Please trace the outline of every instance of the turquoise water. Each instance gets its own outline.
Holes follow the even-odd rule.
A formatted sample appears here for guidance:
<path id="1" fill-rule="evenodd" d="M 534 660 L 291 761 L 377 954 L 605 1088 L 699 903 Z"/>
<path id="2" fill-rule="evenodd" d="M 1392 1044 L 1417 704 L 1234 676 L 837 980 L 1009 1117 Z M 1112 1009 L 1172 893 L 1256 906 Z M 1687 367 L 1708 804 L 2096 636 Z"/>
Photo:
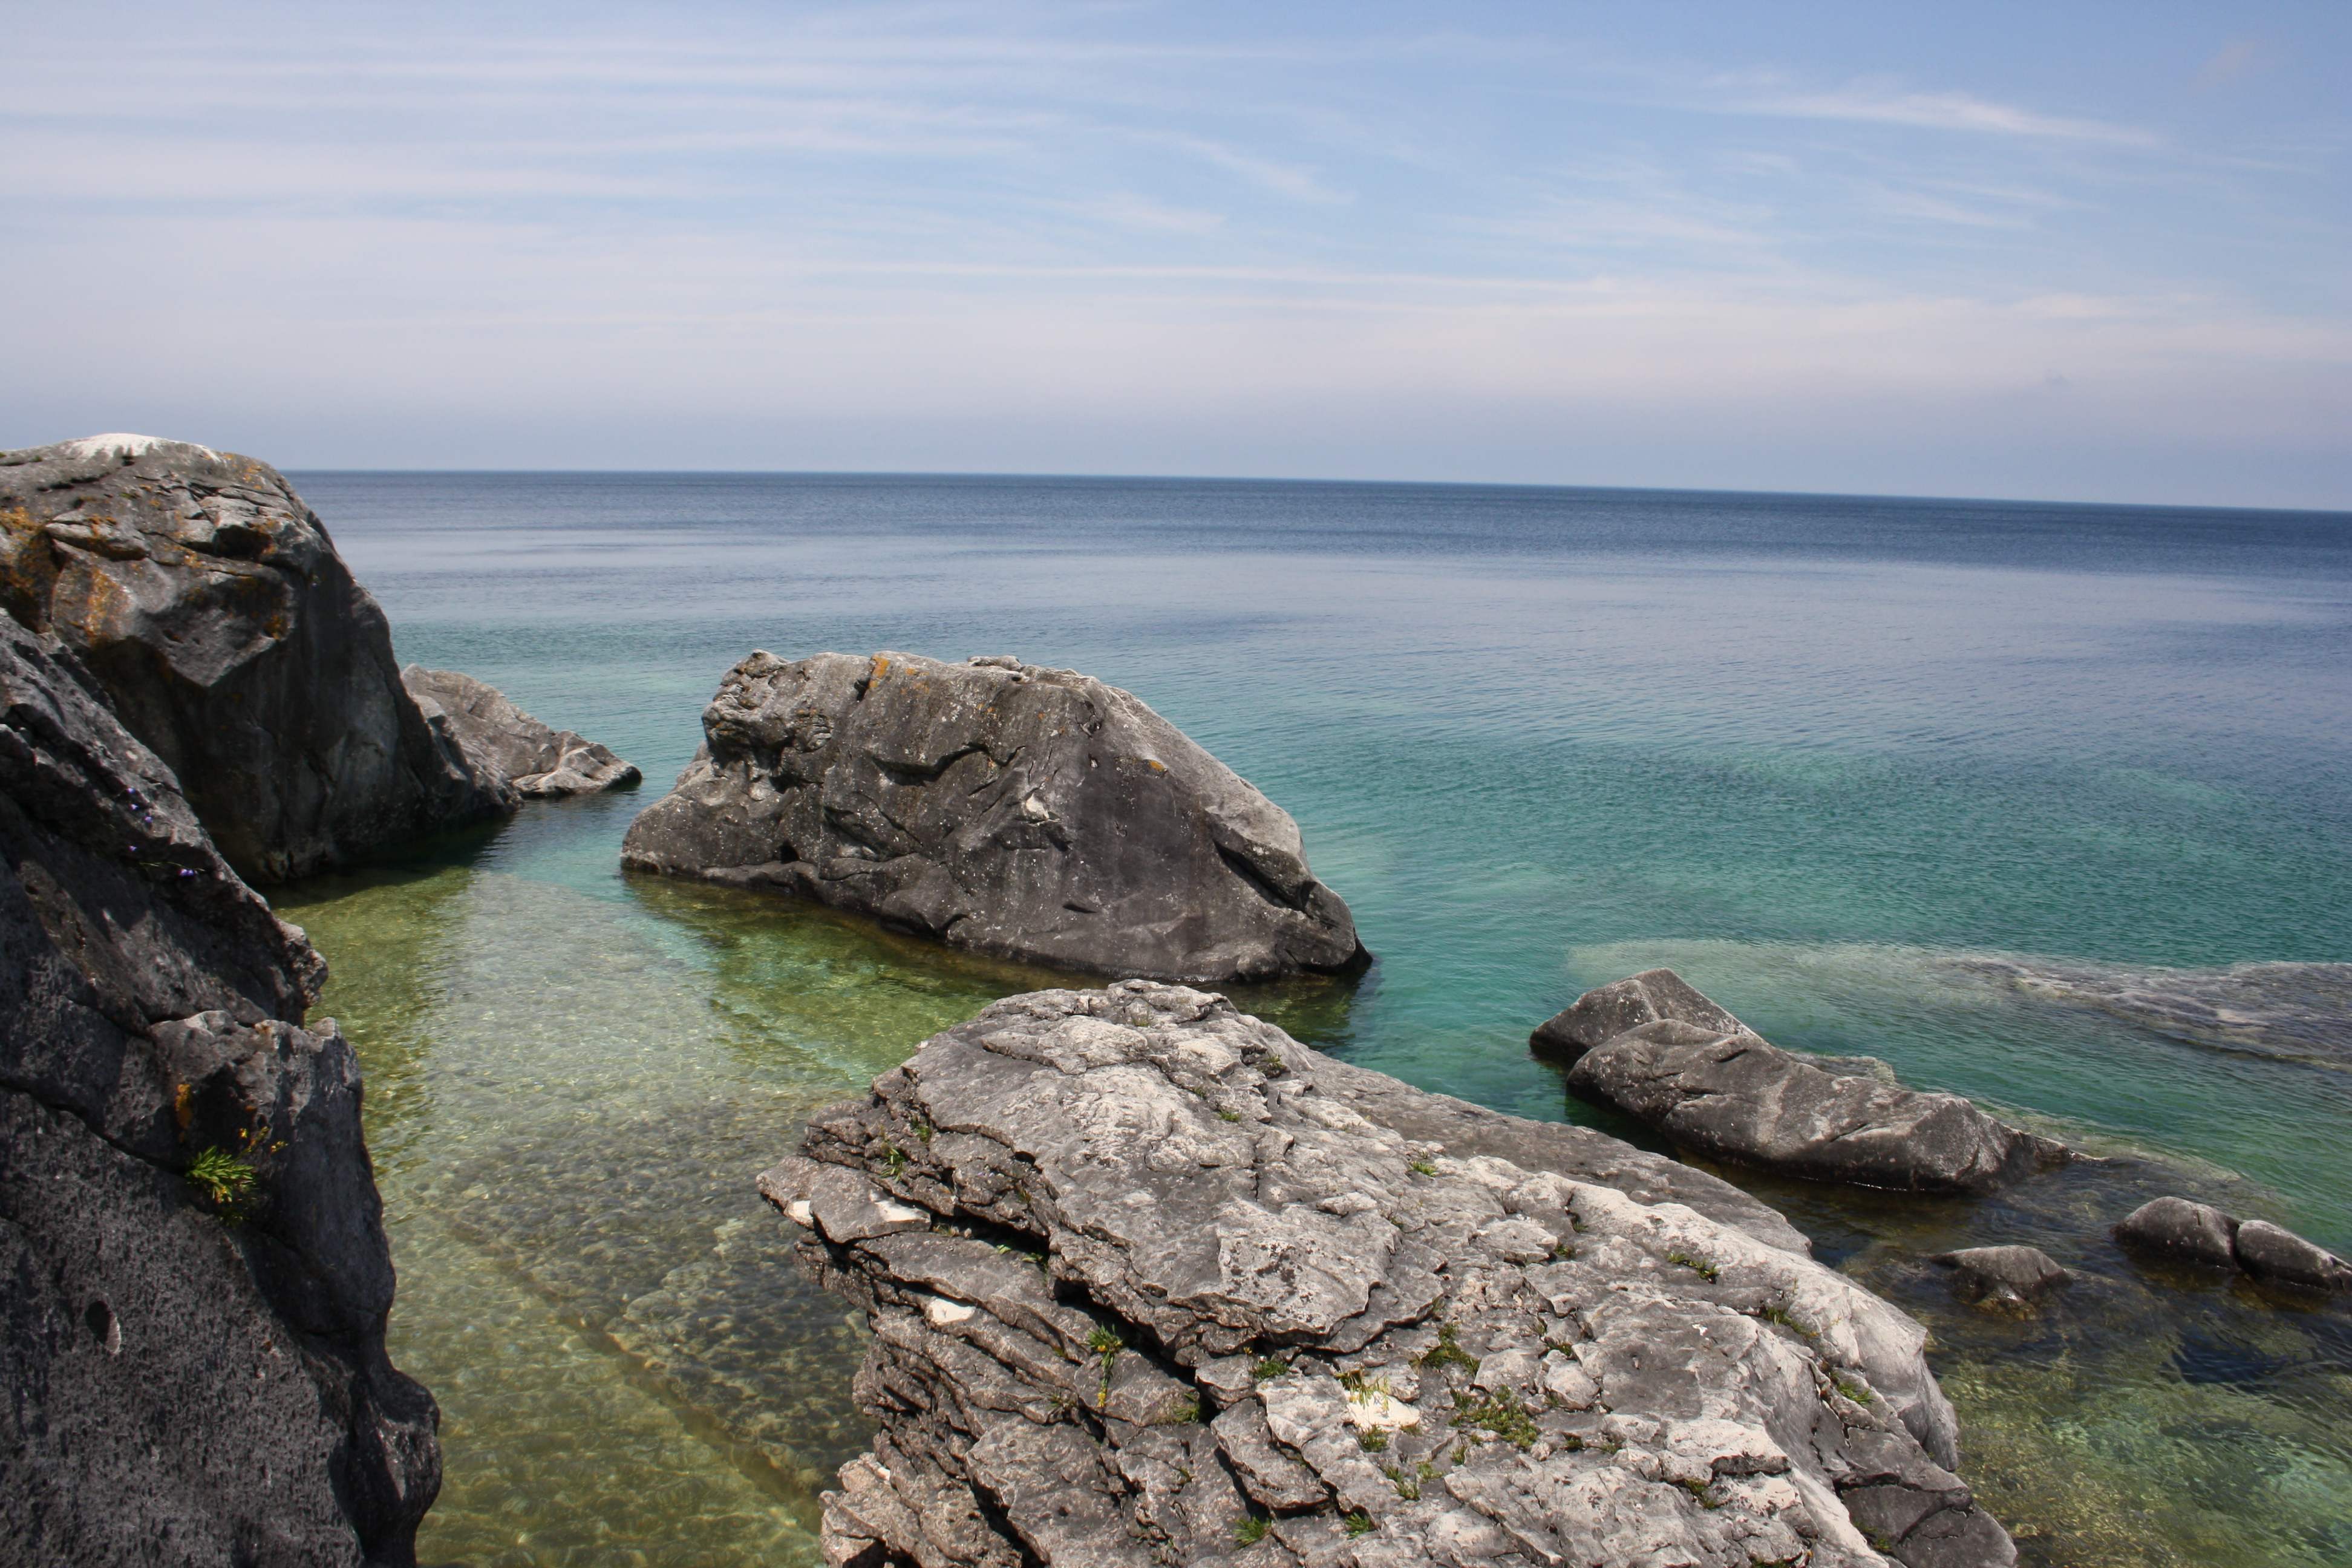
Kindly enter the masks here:
<path id="1" fill-rule="evenodd" d="M 1239 998 L 1315 1043 L 1417 1082 L 1532 1116 L 1598 1120 L 1524 1050 L 1527 1030 L 1589 985 L 1667 962 L 1783 1045 L 1884 1056 L 1912 1083 L 1959 1090 L 2096 1148 L 2164 1159 L 1984 1205 L 1775 1191 L 1837 1260 L 1927 1318 L 1974 1439 L 1969 1474 L 2043 1563 L 2352 1563 L 2352 1359 L 2339 1321 L 2229 1292 L 2154 1290 L 2100 1239 L 2142 1188 L 2201 1192 L 2352 1246 L 2352 1071 L 2224 1052 L 2026 994 L 1964 966 L 1972 954 L 2174 966 L 2352 958 L 2352 518 L 2319 515 L 1441 487 L 825 477 L 333 474 L 297 478 L 392 619 L 402 658 L 467 670 L 639 763 L 650 783 L 635 795 L 532 808 L 506 827 L 279 898 L 337 967 L 326 1004 L 360 1042 L 402 1284 L 394 1351 L 444 1401 L 450 1484 L 423 1541 L 428 1560 L 488 1563 L 813 1561 L 811 1490 L 862 1436 L 845 1395 L 858 1331 L 799 1283 L 747 1183 L 795 1136 L 794 1118 L 891 1066 L 928 1032 L 1045 976 L 950 957 L 823 912 L 617 874 L 625 823 L 687 761 L 719 675 L 750 649 L 999 653 L 1083 669 L 1134 690 L 1289 810 L 1381 962 L 1358 985 L 1307 982 Z M 1990 1323 L 1950 1306 L 1919 1257 L 1993 1235 L 2042 1244 L 2097 1284 L 2040 1326 Z"/>

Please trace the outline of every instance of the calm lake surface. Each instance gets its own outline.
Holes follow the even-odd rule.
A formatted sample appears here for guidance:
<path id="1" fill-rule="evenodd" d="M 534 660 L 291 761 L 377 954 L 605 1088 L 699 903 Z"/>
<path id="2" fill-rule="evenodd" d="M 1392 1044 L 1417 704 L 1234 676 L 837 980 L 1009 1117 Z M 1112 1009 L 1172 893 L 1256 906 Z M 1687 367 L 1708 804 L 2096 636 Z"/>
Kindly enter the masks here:
<path id="1" fill-rule="evenodd" d="M 847 1397 L 861 1324 L 796 1277 L 784 1232 L 750 1187 L 813 1108 L 845 1097 L 988 1000 L 1064 977 L 950 956 L 817 910 L 618 873 L 621 836 L 689 758 L 718 679 L 750 650 L 1013 654 L 1130 689 L 1297 817 L 1316 871 L 1349 900 L 1378 966 L 1354 985 L 1316 981 L 1234 994 L 1308 1042 L 1415 1082 L 1525 1115 L 1609 1124 L 1526 1053 L 1527 1031 L 1588 986 L 1669 963 L 1780 1045 L 1884 1057 L 1912 1084 L 1954 1090 L 2126 1163 L 2060 1173 L 1994 1201 L 1925 1201 L 1745 1180 L 1816 1237 L 1819 1254 L 1922 1316 L 1964 1424 L 1964 1470 L 2037 1563 L 2352 1564 L 2352 1313 L 2263 1300 L 2242 1287 L 2150 1279 L 2114 1253 L 2105 1228 L 2147 1194 L 2188 1191 L 2352 1248 L 2352 1055 L 2296 1060 L 2200 1043 L 2018 987 L 1982 959 L 2104 973 L 2352 959 L 2352 516 L 1831 498 L 1382 485 L 875 477 L 318 473 L 295 479 L 389 615 L 402 658 L 470 672 L 645 768 L 636 794 L 530 807 L 508 826 L 278 896 L 334 965 L 325 1006 L 357 1041 L 400 1281 L 393 1353 L 441 1399 L 448 1480 L 420 1548 L 440 1564 L 816 1563 L 814 1493 L 867 1435 Z M 2011 1239 L 2040 1245 L 2083 1277 L 2041 1320 L 1989 1320 L 1952 1304 L 1927 1254 Z"/>

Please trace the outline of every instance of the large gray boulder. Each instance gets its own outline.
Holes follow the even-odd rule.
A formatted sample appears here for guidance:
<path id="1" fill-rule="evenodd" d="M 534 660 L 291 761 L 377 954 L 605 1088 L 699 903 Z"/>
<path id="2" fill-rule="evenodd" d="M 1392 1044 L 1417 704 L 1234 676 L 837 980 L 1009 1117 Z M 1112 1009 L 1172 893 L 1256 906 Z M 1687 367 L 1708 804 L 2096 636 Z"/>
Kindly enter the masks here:
<path id="1" fill-rule="evenodd" d="M 358 1062 L 331 1021 L 303 1022 L 325 968 L 299 931 L 280 922 L 219 857 L 163 761 L 123 730 L 70 650 L 0 616 L 0 1560 L 12 1564 L 399 1564 L 412 1562 L 414 1529 L 438 1490 L 440 1468 L 432 1398 L 386 1361 L 383 1333 L 394 1280 L 362 1128 Z"/>
<path id="2" fill-rule="evenodd" d="M 961 948 L 1069 970 L 1206 983 L 1355 969 L 1368 962 L 1346 904 L 1308 870 L 1297 826 L 1286 813 L 1129 693 L 1073 671 L 1042 668 L 1003 656 L 954 664 L 887 651 L 863 658 L 825 653 L 791 662 L 757 651 L 730 671 L 702 718 L 707 743 L 669 795 L 639 816 L 624 842 L 625 866 L 782 893 L 866 914 Z"/>
<path id="3" fill-rule="evenodd" d="M 402 686 L 383 614 L 341 563 L 323 525 L 276 469 L 252 459 L 186 443 L 131 436 L 104 436 L 0 454 L 0 601 L 25 626 L 63 638 L 105 688 L 122 723 L 171 767 L 225 857 L 249 881 L 297 879 L 400 840 L 497 817 L 515 805 L 513 791 L 470 765 L 459 747 L 433 731 Z"/>
<path id="4" fill-rule="evenodd" d="M 605 747 L 569 731 L 557 731 L 520 709 L 495 688 L 459 672 L 429 669 L 413 664 L 402 671 L 402 683 L 430 726 L 452 738 L 478 774 L 503 780 L 525 799 L 558 798 L 631 787 L 642 782 L 641 771 Z"/>
<path id="5" fill-rule="evenodd" d="M 1959 1096 L 1904 1089 L 1874 1058 L 1812 1058 L 1774 1047 L 1669 970 L 1654 970 L 1591 991 L 1537 1031 L 1530 1043 L 1545 1054 L 1571 1060 L 1567 1087 L 1580 1098 L 1607 1104 L 1648 1123 L 1677 1143 L 1713 1159 L 1776 1173 L 1904 1191 L 1954 1193 L 1986 1192 L 2071 1157 L 2063 1144 L 2004 1124 Z"/>
<path id="6" fill-rule="evenodd" d="M 837 1565 L 1379 1565 L 1549 1563 L 2009 1565 L 2015 1549 L 1956 1475 L 1953 1415 L 1923 1360 L 1920 1326 L 1832 1270 L 1675 1202 L 1646 1204 L 1614 1187 L 1411 1138 L 1356 1109 L 1369 1099 L 1401 1111 L 1415 1090 L 1369 1096 L 1361 1079 L 1208 993 L 1132 981 L 1012 997 L 931 1039 L 863 1100 L 819 1116 L 760 1190 L 804 1232 L 799 1254 L 815 1275 L 864 1308 L 874 1336 L 855 1388 L 883 1430 L 824 1501 L 826 1560 Z"/>

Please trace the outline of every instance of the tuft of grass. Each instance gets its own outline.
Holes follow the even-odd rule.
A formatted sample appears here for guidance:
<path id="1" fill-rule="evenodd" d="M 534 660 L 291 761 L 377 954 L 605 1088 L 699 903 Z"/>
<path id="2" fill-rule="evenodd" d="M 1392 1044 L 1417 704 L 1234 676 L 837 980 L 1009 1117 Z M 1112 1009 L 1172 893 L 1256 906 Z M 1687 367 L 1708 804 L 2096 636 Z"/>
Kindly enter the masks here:
<path id="1" fill-rule="evenodd" d="M 930 1144 L 935 1134 L 935 1129 L 926 1122 L 917 1121 L 911 1124 L 913 1131 L 918 1138 L 927 1146 Z"/>
<path id="2" fill-rule="evenodd" d="M 1220 1120 L 1228 1122 L 1240 1122 L 1243 1119 L 1240 1113 L 1227 1109 L 1221 1109 L 1216 1113 Z"/>
<path id="3" fill-rule="evenodd" d="M 1420 1158 L 1408 1162 L 1408 1169 L 1414 1173 L 1424 1176 L 1434 1177 L 1437 1173 L 1436 1167 L 1430 1162 Z"/>
<path id="4" fill-rule="evenodd" d="M 1089 1334 L 1086 1342 L 1087 1349 L 1097 1354 L 1113 1356 L 1125 1347 L 1123 1340 L 1113 1329 L 1098 1324 Z"/>
<path id="5" fill-rule="evenodd" d="M 1877 1397 L 1873 1391 L 1865 1385 L 1851 1381 L 1844 1376 L 1832 1373 L 1832 1382 L 1838 1392 L 1853 1403 L 1866 1406 Z"/>
<path id="6" fill-rule="evenodd" d="M 1564 1243 L 1555 1244 L 1552 1253 L 1552 1258 L 1556 1261 L 1564 1261 L 1575 1259 L 1578 1250 L 1574 1246 Z"/>
<path id="7" fill-rule="evenodd" d="M 1785 1309 L 1777 1305 L 1767 1309 L 1760 1314 L 1764 1319 L 1786 1328 L 1806 1338 L 1817 1337 L 1812 1330 L 1792 1318 Z"/>
<path id="8" fill-rule="evenodd" d="M 226 1152 L 215 1145 L 199 1154 L 184 1173 L 184 1179 L 209 1202 L 215 1211 L 232 1221 L 240 1217 L 243 1205 L 250 1195 L 257 1179 L 257 1172 L 247 1159 Z"/>
<path id="9" fill-rule="evenodd" d="M 1268 1055 L 1259 1065 L 1258 1069 L 1265 1079 L 1272 1079 L 1283 1077 L 1288 1070 L 1286 1064 L 1277 1057 Z"/>
<path id="10" fill-rule="evenodd" d="M 1717 1268 L 1707 1261 L 1679 1251 L 1669 1253 L 1667 1261 L 1691 1269 L 1711 1283 L 1716 1282 L 1719 1277 Z"/>
<path id="11" fill-rule="evenodd" d="M 1453 1394 L 1456 1409 L 1451 1424 L 1456 1429 L 1487 1431 L 1524 1450 L 1532 1447 L 1541 1433 L 1518 1402 L 1506 1392 L 1477 1399 L 1468 1390 L 1455 1390 Z"/>
<path id="12" fill-rule="evenodd" d="M 1196 1394 L 1170 1407 L 1155 1419 L 1153 1426 L 1171 1426 L 1195 1424 L 1201 1420 L 1202 1403 Z"/>
<path id="13" fill-rule="evenodd" d="M 1234 1538 L 1237 1544 L 1244 1547 L 1255 1544 L 1264 1539 L 1268 1532 L 1271 1521 L 1267 1519 L 1252 1515 L 1245 1515 L 1236 1520 L 1234 1527 Z"/>
<path id="14" fill-rule="evenodd" d="M 1378 1526 L 1368 1511 L 1360 1510 L 1343 1517 L 1347 1535 L 1351 1539 L 1358 1538 L 1373 1531 Z"/>
<path id="15" fill-rule="evenodd" d="M 1288 1364 L 1274 1357 L 1266 1357 L 1255 1362 L 1252 1370 L 1254 1378 L 1258 1381 L 1265 1381 L 1284 1375 L 1290 1370 Z"/>
<path id="16" fill-rule="evenodd" d="M 908 1155 L 893 1144 L 884 1143 L 883 1148 L 885 1156 L 884 1168 L 888 1177 L 894 1181 L 902 1175 L 908 1163 Z"/>
<path id="17" fill-rule="evenodd" d="M 1438 1343 L 1417 1359 L 1416 1364 L 1439 1369 L 1451 1365 L 1458 1365 L 1475 1374 L 1479 1365 L 1478 1360 L 1461 1349 L 1457 1342 L 1457 1329 L 1454 1323 L 1446 1323 L 1440 1326 Z"/>
<path id="18" fill-rule="evenodd" d="M 1383 1429 L 1376 1427 L 1362 1429 L 1359 1435 L 1360 1447 L 1364 1452 L 1378 1453 L 1386 1451 L 1390 1446 L 1389 1434 Z"/>

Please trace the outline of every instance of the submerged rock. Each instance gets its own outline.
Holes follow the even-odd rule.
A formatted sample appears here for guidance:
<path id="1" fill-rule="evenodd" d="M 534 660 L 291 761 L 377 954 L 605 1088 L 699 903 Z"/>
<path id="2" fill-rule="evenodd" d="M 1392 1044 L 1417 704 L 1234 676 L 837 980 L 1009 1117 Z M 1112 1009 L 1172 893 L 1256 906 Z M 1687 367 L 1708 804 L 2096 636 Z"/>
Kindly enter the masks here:
<path id="1" fill-rule="evenodd" d="M 833 1564 L 1330 1564 L 1611 1563 L 2008 1565 L 2015 1549 L 1956 1475 L 1953 1415 L 1923 1360 L 1920 1327 L 1837 1273 L 1684 1205 L 1410 1137 L 1360 1108 L 1371 1101 L 1402 1121 L 1415 1091 L 1391 1081 L 1385 1093 L 1214 994 L 1134 980 L 1102 990 L 1017 995 L 934 1037 L 862 1100 L 814 1118 L 799 1153 L 761 1177 L 760 1190 L 806 1232 L 799 1252 L 814 1275 L 864 1307 L 874 1334 L 856 1392 L 884 1429 L 824 1500 L 824 1551 Z"/>
<path id="2" fill-rule="evenodd" d="M 1985 957 L 1953 961 L 1955 967 L 2003 980 L 2022 992 L 2107 1013 L 2182 1041 L 2231 1051 L 2341 1067 L 2352 1065 L 2352 963 L 2274 962 L 2196 969 Z"/>
<path id="3" fill-rule="evenodd" d="M 2113 1228 L 2114 1238 L 2126 1250 L 2150 1261 L 2216 1270 L 2235 1269 L 2267 1283 L 2307 1291 L 2352 1291 L 2352 1264 L 2295 1234 L 2264 1221 L 2242 1221 L 2213 1206 L 2174 1196 L 2163 1196 L 2137 1208 Z"/>
<path id="4" fill-rule="evenodd" d="M 2021 1245 L 1969 1248 L 1935 1255 L 1929 1261 L 1952 1269 L 1951 1287 L 1956 1297 L 1963 1302 L 1997 1310 L 2030 1310 L 2053 1289 L 2067 1284 L 2072 1275 L 2038 1248 Z"/>
<path id="5" fill-rule="evenodd" d="M 394 1280 L 362 1129 L 358 1061 L 331 1021 L 302 1022 L 326 974 L 300 931 L 281 923 L 220 858 L 163 761 L 120 725 L 70 650 L 0 616 L 0 1558 L 13 1564 L 268 1563 L 400 1564 L 413 1562 L 413 1532 L 438 1489 L 437 1415 L 430 1396 L 387 1362 L 383 1336 Z"/>
<path id="6" fill-rule="evenodd" d="M 1904 1089 L 1874 1073 L 1838 1073 L 1768 1043 L 1670 972 L 1660 969 L 1590 993 L 1537 1033 L 1554 1054 L 1577 1050 L 1567 1084 L 1580 1097 L 1610 1104 L 1711 1158 L 1779 1173 L 1903 1191 L 1954 1193 L 1985 1192 L 2070 1157 L 2063 1145 L 2000 1122 L 1959 1096 Z M 1591 1037 L 1622 1024 L 1620 1031 L 1597 1042 Z"/>
<path id="7" fill-rule="evenodd" d="M 886 651 L 868 658 L 823 654 L 791 663 L 759 651 L 730 670 L 703 718 L 707 743 L 669 795 L 635 818 L 624 845 L 625 866 L 796 896 L 870 915 L 961 948 L 1066 969 L 1205 983 L 1353 970 L 1368 962 L 1345 903 L 1308 870 L 1297 827 L 1287 815 L 1130 694 L 1085 676 L 993 657 L 957 665 Z"/>
<path id="8" fill-rule="evenodd" d="M 402 670 L 402 682 L 427 722 L 452 738 L 478 774 L 503 780 L 524 798 L 556 798 L 628 787 L 642 782 L 641 771 L 604 746 L 569 731 L 556 731 L 521 710 L 493 687 L 461 673 L 430 669 L 413 665 Z"/>
<path id="9" fill-rule="evenodd" d="M 22 625 L 62 637 L 106 689 L 120 721 L 164 761 L 227 860 L 248 880 L 277 881 L 305 876 L 388 844 L 495 817 L 513 806 L 515 795 L 428 726 L 402 685 L 383 614 L 344 566 L 320 520 L 268 465 L 186 443 L 110 435 L 0 454 L 0 601 Z"/>

